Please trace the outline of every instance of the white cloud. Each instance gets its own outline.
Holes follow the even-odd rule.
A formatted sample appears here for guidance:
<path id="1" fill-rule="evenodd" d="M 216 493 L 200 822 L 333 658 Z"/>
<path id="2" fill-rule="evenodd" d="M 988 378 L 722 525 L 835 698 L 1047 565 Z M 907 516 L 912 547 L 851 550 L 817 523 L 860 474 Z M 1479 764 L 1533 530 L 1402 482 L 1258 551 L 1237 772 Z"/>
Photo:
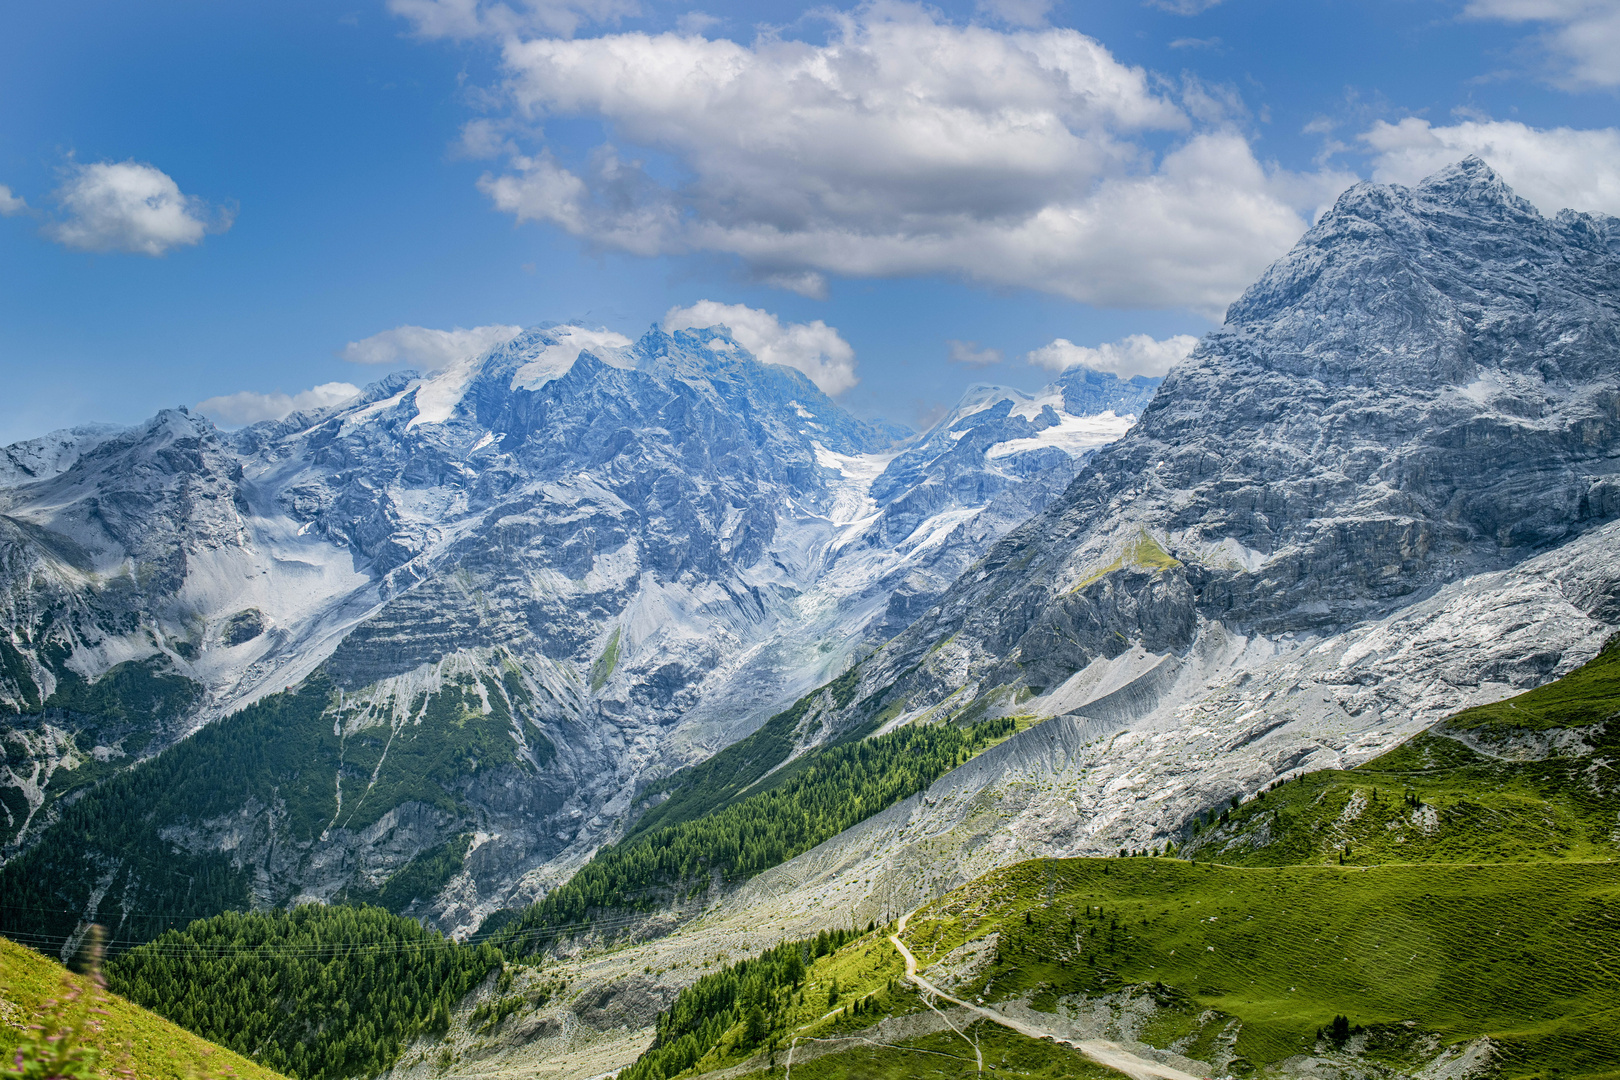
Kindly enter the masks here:
<path id="1" fill-rule="evenodd" d="M 1612 0 L 1471 0 L 1464 11 L 1472 17 L 1515 23 L 1536 23 L 1547 27 L 1539 39 L 1555 66 L 1553 81 L 1571 90 L 1620 87 L 1620 4 Z"/>
<path id="2" fill-rule="evenodd" d="M 678 16 L 676 22 L 678 32 L 684 35 L 702 34 L 708 30 L 722 24 L 725 20 L 710 14 L 699 11 L 688 11 Z"/>
<path id="3" fill-rule="evenodd" d="M 0 216 L 13 216 L 25 212 L 28 208 L 23 198 L 14 195 L 8 186 L 0 185 Z"/>
<path id="4" fill-rule="evenodd" d="M 198 410 L 224 426 L 241 426 L 265 420 L 281 419 L 296 411 L 311 411 L 342 403 L 360 395 L 360 387 L 344 382 L 329 382 L 295 394 L 242 392 L 208 399 L 196 405 Z"/>
<path id="5" fill-rule="evenodd" d="M 448 331 L 405 325 L 348 344 L 338 353 L 344 360 L 364 364 L 398 364 L 430 369 L 441 369 L 510 341 L 523 329 L 514 325 L 488 325 L 465 329 L 458 327 Z"/>
<path id="6" fill-rule="evenodd" d="M 979 349 L 977 342 L 951 339 L 946 342 L 948 349 L 948 358 L 950 362 L 971 367 L 987 367 L 1000 363 L 1003 358 L 1000 351 L 992 348 Z"/>
<path id="7" fill-rule="evenodd" d="M 1214 87 L 1191 86 L 1180 103 L 1142 69 L 1118 63 L 1102 45 L 1070 29 L 1009 32 L 951 24 L 919 6 L 882 1 L 839 16 L 824 45 L 764 36 L 750 45 L 689 35 L 625 33 L 582 39 L 507 40 L 505 94 L 514 116 L 531 125 L 550 117 L 584 117 L 610 126 L 619 145 L 602 147 L 582 166 L 561 162 L 546 149 L 516 154 L 479 184 L 496 206 L 519 220 L 550 223 L 595 245 L 645 256 L 716 251 L 738 256 L 756 277 L 815 296 L 829 274 L 857 277 L 952 274 L 994 285 L 1029 287 L 1092 303 L 1137 306 L 1191 305 L 1217 313 L 1306 229 L 1308 213 L 1356 179 L 1343 173 L 1300 176 L 1264 167 L 1226 118 L 1242 110 Z M 644 151 L 674 162 L 687 181 L 664 183 L 633 156 Z M 1178 139 L 1162 156 L 1145 145 L 1156 131 Z"/>
<path id="8" fill-rule="evenodd" d="M 613 21 L 640 13 L 640 5 L 634 0 L 515 0 L 511 3 L 482 0 L 388 0 L 387 10 L 408 20 L 419 37 L 463 40 L 478 37 L 500 38 L 525 33 L 571 35 L 584 25 Z"/>
<path id="9" fill-rule="evenodd" d="M 854 350 L 835 329 L 821 320 L 783 325 L 773 313 L 740 305 L 729 305 L 709 300 L 701 300 L 687 308 L 671 308 L 663 320 L 665 329 L 672 333 L 680 329 L 722 326 L 728 327 L 734 340 L 762 362 L 787 366 L 803 372 L 826 394 L 837 395 L 857 384 Z"/>
<path id="10" fill-rule="evenodd" d="M 54 195 L 64 216 L 46 227 L 46 235 L 69 248 L 95 252 L 122 252 L 158 256 L 175 247 L 198 244 L 209 231 L 222 232 L 231 225 L 231 214 L 182 193 L 173 178 L 151 165 L 128 161 L 69 166 L 67 179 Z"/>
<path id="11" fill-rule="evenodd" d="M 1085 367 L 1096 371 L 1113 373 L 1123 378 L 1139 375 L 1160 376 L 1189 354 L 1197 343 L 1198 338 L 1183 334 L 1160 340 L 1145 334 L 1133 334 L 1115 343 L 1105 343 L 1094 348 L 1077 345 L 1066 339 L 1060 338 L 1027 354 L 1026 359 L 1032 364 L 1055 371 L 1061 371 L 1076 367 Z"/>
<path id="12" fill-rule="evenodd" d="M 1566 128 L 1536 129 L 1515 121 L 1467 121 L 1437 128 L 1424 119 L 1408 118 L 1396 124 L 1379 122 L 1359 137 L 1375 151 L 1373 179 L 1409 185 L 1472 153 L 1486 160 L 1514 190 L 1548 215 L 1565 208 L 1620 215 L 1620 130 L 1612 128 L 1582 130 Z"/>

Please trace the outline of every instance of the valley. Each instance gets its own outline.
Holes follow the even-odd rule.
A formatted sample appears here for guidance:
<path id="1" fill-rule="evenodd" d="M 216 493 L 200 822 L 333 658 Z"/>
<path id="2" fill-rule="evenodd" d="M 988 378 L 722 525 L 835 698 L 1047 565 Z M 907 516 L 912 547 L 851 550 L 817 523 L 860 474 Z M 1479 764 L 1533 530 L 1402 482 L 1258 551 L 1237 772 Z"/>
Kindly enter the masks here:
<path id="1" fill-rule="evenodd" d="M 1620 863 L 1620 557 L 1620 219 L 1569 212 L 1546 218 L 1474 157 L 1410 186 L 1351 187 L 1162 382 L 1070 368 L 1038 395 L 981 386 L 921 434 L 856 419 L 795 370 L 758 362 L 724 328 L 620 335 L 545 325 L 435 374 L 390 376 L 348 402 L 226 432 L 178 410 L 133 429 L 80 429 L 8 450 L 0 497 L 0 700 L 5 704 L 0 932 L 67 961 L 96 922 L 111 934 L 108 979 L 128 999 L 294 1080 L 512 1078 L 978 1075 L 1467 1080 L 1620 1076 Z"/>

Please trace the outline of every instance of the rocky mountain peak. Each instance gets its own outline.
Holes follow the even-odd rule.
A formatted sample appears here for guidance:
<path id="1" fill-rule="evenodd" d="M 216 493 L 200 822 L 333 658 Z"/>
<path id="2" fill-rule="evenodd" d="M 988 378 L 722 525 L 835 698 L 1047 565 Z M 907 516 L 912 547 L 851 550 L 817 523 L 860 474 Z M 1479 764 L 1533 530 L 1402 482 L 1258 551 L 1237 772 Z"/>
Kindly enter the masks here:
<path id="1" fill-rule="evenodd" d="M 1620 515 L 1620 263 L 1607 243 L 1610 221 L 1583 215 L 1541 216 L 1478 159 L 1459 163 L 1413 188 L 1365 183 L 1352 189 L 1232 307 L 1226 323 L 1172 371 L 1134 429 L 1092 457 L 1060 501 L 1003 540 L 905 635 L 870 663 L 869 694 L 897 677 L 923 700 L 961 687 L 1055 686 L 1094 662 L 1137 646 L 1155 654 L 1185 654 L 1212 624 L 1266 641 L 1335 632 L 1466 576 L 1512 565 Z M 954 640 L 938 675 L 914 667 L 935 642 Z"/>
<path id="2" fill-rule="evenodd" d="M 1542 216 L 1532 204 L 1515 193 L 1494 169 L 1476 155 L 1470 155 L 1422 180 L 1412 191 L 1418 201 L 1432 205 L 1436 211 L 1465 215 L 1476 220 L 1493 218 L 1519 224 Z"/>
<path id="3" fill-rule="evenodd" d="M 7 777 L 70 771 L 84 754 L 109 764 L 156 751 L 204 722 L 234 723 L 243 704 L 292 687 L 312 692 L 309 735 L 337 755 L 301 804 L 325 830 L 296 837 L 259 803 L 239 806 L 255 835 L 230 855 L 268 902 L 337 896 L 347 886 L 373 887 L 424 851 L 468 833 L 486 834 L 460 896 L 437 910 L 455 928 L 538 888 L 614 832 L 642 783 L 736 739 L 903 628 L 995 540 L 1060 494 L 1085 456 L 1126 431 L 1157 383 L 1073 371 L 1038 394 L 981 389 L 946 424 L 924 435 L 854 417 L 797 369 L 760 362 L 723 329 L 651 330 L 635 340 L 605 329 L 551 323 L 429 373 L 397 372 L 342 403 L 221 436 L 205 419 L 175 410 L 123 431 L 68 434 L 6 451 L 20 484 L 0 488 L 0 593 L 13 633 L 0 636 L 0 705 L 38 733 L 0 743 L 27 748 Z M 149 719 L 110 727 L 61 713 L 63 703 L 158 686 L 173 704 L 159 719 L 142 703 L 124 711 Z M 24 846 L 52 814 L 48 788 L 28 781 L 29 808 L 0 839 Z M 223 841 L 194 823 L 170 823 L 199 858 Z M 147 887 L 129 880 L 120 904 Z"/>
<path id="4" fill-rule="evenodd" d="M 1568 213 L 1549 219 L 1514 194 L 1484 162 L 1473 157 L 1439 172 L 1414 188 L 1362 183 L 1346 192 L 1289 253 L 1279 260 L 1229 309 L 1226 326 L 1204 342 L 1192 360 L 1218 356 L 1225 366 L 1245 362 L 1335 385 L 1366 384 L 1420 391 L 1468 385 L 1503 372 L 1556 383 L 1581 383 L 1599 374 L 1607 348 L 1620 340 L 1616 284 L 1620 263 L 1608 241 L 1611 219 Z"/>

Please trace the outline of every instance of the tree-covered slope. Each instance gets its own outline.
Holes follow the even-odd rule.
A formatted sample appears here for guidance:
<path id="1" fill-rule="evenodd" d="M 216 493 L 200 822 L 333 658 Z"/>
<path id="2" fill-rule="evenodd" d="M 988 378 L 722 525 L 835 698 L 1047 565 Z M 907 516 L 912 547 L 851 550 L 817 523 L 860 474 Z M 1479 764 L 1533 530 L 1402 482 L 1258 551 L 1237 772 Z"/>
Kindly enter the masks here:
<path id="1" fill-rule="evenodd" d="M 572 929 L 607 914 L 654 910 L 718 884 L 742 881 L 803 852 L 915 792 L 1015 731 L 1017 722 L 1006 717 L 963 728 L 948 724 L 912 725 L 869 739 L 850 740 L 809 752 L 765 780 L 750 794 L 750 785 L 737 785 L 735 775 L 701 769 L 681 794 L 691 794 L 686 807 L 703 806 L 694 816 L 666 814 L 655 828 L 636 828 L 622 844 L 605 846 L 565 884 L 525 910 L 501 913 L 487 921 L 484 929 L 497 932 L 492 940 L 509 951 L 528 952 L 563 928 Z"/>
<path id="2" fill-rule="evenodd" d="M 75 991 L 85 1005 L 100 1008 L 101 1031 L 92 1041 L 103 1056 L 100 1066 L 114 1068 L 131 1067 L 141 1080 L 189 1080 L 221 1076 L 229 1070 L 240 1080 L 281 1080 L 277 1073 L 222 1046 L 213 1044 L 115 993 L 100 995 L 105 999 L 96 1003 L 97 989 L 89 977 L 69 973 L 62 965 L 11 941 L 0 939 L 0 1059 L 11 1065 L 18 1047 L 29 1035 L 26 1025 L 52 1026 L 51 1018 L 63 1011 L 55 1003 L 63 1003 Z M 33 1033 L 47 1037 L 51 1032 Z"/>
<path id="3" fill-rule="evenodd" d="M 115 939 L 143 941 L 196 916 L 286 903 L 301 879 L 311 894 L 377 901 L 398 912 L 433 896 L 464 864 L 467 834 L 478 818 L 468 803 L 469 790 L 485 777 L 533 778 L 556 752 L 533 722 L 532 694 L 507 662 L 507 679 L 447 669 L 431 684 L 378 701 L 340 693 L 322 671 L 285 693 L 270 695 L 67 802 L 36 845 L 0 867 L 0 929 L 40 947 L 65 940 L 87 913 L 108 923 Z M 413 855 L 388 852 L 336 860 L 320 851 L 322 843 L 361 845 L 356 839 L 390 815 L 429 842 Z"/>
<path id="4" fill-rule="evenodd" d="M 465 947 L 379 908 L 307 906 L 284 912 L 224 914 L 167 933 L 115 959 L 108 968 L 109 983 L 117 991 L 185 1028 L 299 1080 L 328 1080 L 373 1076 L 392 1065 L 402 1047 L 422 1032 L 448 1027 L 451 1007 L 502 962 L 490 947 Z"/>

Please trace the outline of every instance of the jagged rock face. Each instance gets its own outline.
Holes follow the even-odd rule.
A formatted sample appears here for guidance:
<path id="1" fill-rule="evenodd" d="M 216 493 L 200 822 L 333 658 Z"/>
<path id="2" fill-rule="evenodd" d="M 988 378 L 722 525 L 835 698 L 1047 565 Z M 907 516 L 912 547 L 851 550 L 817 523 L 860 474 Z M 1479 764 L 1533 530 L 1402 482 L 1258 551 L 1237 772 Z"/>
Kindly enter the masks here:
<path id="1" fill-rule="evenodd" d="M 1059 501 L 1006 538 L 900 641 L 871 663 L 862 688 L 883 690 L 935 642 L 956 633 L 955 655 L 900 681 L 899 690 L 928 698 L 963 685 L 1052 687 L 1092 662 L 1139 644 L 1152 652 L 1185 652 L 1207 622 L 1270 637 L 1329 632 L 1393 610 L 1444 582 L 1510 565 L 1620 515 L 1620 220 L 1566 212 L 1548 220 L 1510 192 L 1483 162 L 1471 158 L 1412 189 L 1358 184 L 1230 309 L 1227 321 L 1174 370 L 1131 434 L 1092 457 Z"/>
<path id="2" fill-rule="evenodd" d="M 177 858 L 226 852 L 260 904 L 375 888 L 416 856 L 457 836 L 474 835 L 464 868 L 428 913 L 451 929 L 546 888 L 616 830 L 642 780 L 724 745 L 902 628 L 998 537 L 1059 494 L 1086 453 L 1124 432 L 1156 384 L 1074 371 L 1038 396 L 981 387 L 943 425 L 923 437 L 853 419 L 795 370 L 760 365 L 721 331 L 651 332 L 638 342 L 570 326 L 543 328 L 432 376 L 392 375 L 347 404 L 225 434 L 179 410 L 127 431 L 88 428 L 8 449 L 0 504 L 7 630 L 0 638 L 0 704 L 18 713 L 1 742 L 9 856 L 29 845 L 52 820 L 52 799 L 158 751 L 195 727 L 321 671 L 334 695 L 319 724 L 291 735 L 312 747 L 302 785 L 321 805 L 277 805 L 273 782 L 235 807 L 156 824 Z M 114 722 L 118 685 L 165 704 L 156 723 Z M 133 872 L 110 885 L 104 903 L 150 907 Z"/>

